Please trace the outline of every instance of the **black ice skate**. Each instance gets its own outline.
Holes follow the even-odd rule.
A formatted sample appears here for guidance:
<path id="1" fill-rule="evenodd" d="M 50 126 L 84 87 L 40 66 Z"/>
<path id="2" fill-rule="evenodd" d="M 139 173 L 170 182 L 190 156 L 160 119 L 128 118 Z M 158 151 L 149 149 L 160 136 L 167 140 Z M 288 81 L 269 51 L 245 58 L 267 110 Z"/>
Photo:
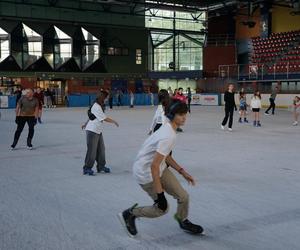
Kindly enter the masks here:
<path id="1" fill-rule="evenodd" d="M 179 223 L 180 228 L 187 232 L 194 234 L 200 234 L 204 235 L 204 229 L 199 225 L 197 225 L 192 223 L 187 219 L 186 219 L 182 221 L 178 218 L 176 214 L 174 216 L 175 220 Z"/>
<path id="2" fill-rule="evenodd" d="M 118 216 L 122 224 L 126 230 L 128 234 L 130 237 L 134 237 L 137 235 L 137 231 L 136 227 L 135 222 L 136 217 L 132 214 L 132 210 L 139 204 L 135 204 L 135 205 L 128 209 L 123 211 L 123 212 L 118 214 Z"/>

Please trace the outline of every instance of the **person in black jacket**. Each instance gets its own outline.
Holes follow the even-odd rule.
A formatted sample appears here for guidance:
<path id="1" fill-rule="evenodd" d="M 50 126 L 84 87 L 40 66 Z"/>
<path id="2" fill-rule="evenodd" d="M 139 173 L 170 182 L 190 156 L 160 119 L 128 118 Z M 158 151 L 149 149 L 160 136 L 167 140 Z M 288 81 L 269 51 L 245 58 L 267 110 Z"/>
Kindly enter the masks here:
<path id="1" fill-rule="evenodd" d="M 227 123 L 229 117 L 228 131 L 232 131 L 233 117 L 234 110 L 238 110 L 237 109 L 235 102 L 234 91 L 234 86 L 235 85 L 231 84 L 228 86 L 228 90 L 225 93 L 224 97 L 225 105 L 225 116 L 221 125 L 221 128 L 224 130 Z"/>

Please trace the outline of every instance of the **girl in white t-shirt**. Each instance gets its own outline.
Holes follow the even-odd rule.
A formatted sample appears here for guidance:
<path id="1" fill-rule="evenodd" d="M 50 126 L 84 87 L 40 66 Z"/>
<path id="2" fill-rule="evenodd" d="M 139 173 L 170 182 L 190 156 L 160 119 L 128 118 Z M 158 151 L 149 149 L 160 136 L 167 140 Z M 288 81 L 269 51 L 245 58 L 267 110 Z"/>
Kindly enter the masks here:
<path id="1" fill-rule="evenodd" d="M 155 115 L 154 115 L 150 129 L 149 135 L 153 133 L 157 130 L 168 121 L 168 120 L 165 115 L 165 111 L 167 110 L 170 103 L 170 97 L 168 91 L 164 89 L 161 89 L 158 94 L 159 105 L 158 106 Z"/>
<path id="2" fill-rule="evenodd" d="M 300 112 L 300 97 L 296 96 L 293 101 L 293 111 L 294 121 L 293 126 L 297 126 L 298 124 L 298 119 Z"/>
<path id="3" fill-rule="evenodd" d="M 254 95 L 251 100 L 251 106 L 254 116 L 253 126 L 257 127 L 261 127 L 260 118 L 260 110 L 262 106 L 261 103 L 261 96 L 259 91 L 255 91 Z"/>
<path id="4" fill-rule="evenodd" d="M 102 170 L 106 173 L 110 173 L 110 168 L 106 167 L 105 152 L 105 147 L 102 132 L 102 124 L 104 121 L 106 122 L 115 124 L 118 128 L 119 124 L 118 123 L 104 114 L 103 108 L 105 100 L 109 94 L 105 91 L 101 91 L 98 95 L 95 102 L 92 106 L 88 121 L 83 125 L 82 124 L 82 129 L 86 129 L 87 147 L 87 151 L 85 159 L 85 163 L 83 167 L 83 175 L 94 175 L 94 171 L 92 169 L 96 160 L 97 164 L 97 171 L 99 174 Z"/>

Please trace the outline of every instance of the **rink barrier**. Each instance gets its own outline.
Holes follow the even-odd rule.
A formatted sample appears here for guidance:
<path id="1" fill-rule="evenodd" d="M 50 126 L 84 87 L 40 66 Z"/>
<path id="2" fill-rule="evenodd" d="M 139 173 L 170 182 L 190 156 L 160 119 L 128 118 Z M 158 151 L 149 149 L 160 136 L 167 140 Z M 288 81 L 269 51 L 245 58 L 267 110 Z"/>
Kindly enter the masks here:
<path id="1" fill-rule="evenodd" d="M 291 108 L 295 96 L 300 96 L 300 92 L 299 94 L 277 94 L 275 101 L 276 107 L 279 108 Z M 261 95 L 262 99 L 262 108 L 266 108 L 269 107 L 270 101 L 269 103 L 270 94 L 263 94 Z M 250 105 L 251 99 L 253 96 L 253 94 L 246 94 L 246 100 L 248 105 Z M 239 104 L 239 97 L 238 92 L 235 96 L 235 101 L 238 106 Z M 222 94 L 221 97 L 221 104 L 223 107 L 224 103 L 224 94 Z"/>
<path id="2" fill-rule="evenodd" d="M 71 94 L 73 95 L 68 95 L 68 107 L 86 107 L 92 104 L 97 96 L 94 94 Z M 151 98 L 149 94 L 135 94 L 134 101 L 134 105 L 140 106 L 145 105 L 151 105 Z M 124 106 L 129 106 L 130 104 L 130 95 L 128 94 L 123 94 L 121 100 L 121 105 Z M 154 105 L 158 105 L 158 99 L 157 94 L 153 94 L 154 100 Z M 117 106 L 118 101 L 116 96 L 114 96 L 113 101 L 113 106 Z M 108 104 L 108 99 L 106 104 L 107 106 Z"/>
<path id="3" fill-rule="evenodd" d="M 11 96 L 4 95 L 0 96 L 0 107 L 1 109 L 5 109 L 16 108 L 16 96 Z"/>

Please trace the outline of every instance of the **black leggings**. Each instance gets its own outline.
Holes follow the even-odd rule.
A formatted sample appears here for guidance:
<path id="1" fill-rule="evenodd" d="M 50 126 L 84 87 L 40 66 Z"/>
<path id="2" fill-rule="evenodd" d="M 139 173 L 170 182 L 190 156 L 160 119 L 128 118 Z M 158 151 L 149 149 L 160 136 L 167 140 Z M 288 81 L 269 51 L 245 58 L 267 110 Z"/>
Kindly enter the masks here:
<path id="1" fill-rule="evenodd" d="M 29 129 L 27 140 L 27 145 L 30 145 L 33 137 L 34 135 L 34 127 L 36 123 L 35 117 L 29 116 L 28 117 L 24 116 L 19 116 L 17 122 L 17 129 L 14 136 L 14 140 L 13 145 L 15 146 L 18 142 L 20 136 L 23 130 L 26 123 L 27 122 Z"/>
<path id="2" fill-rule="evenodd" d="M 264 112 L 267 113 L 272 109 L 272 114 L 274 114 L 275 108 L 275 100 L 273 98 L 269 98 L 270 104 L 269 108 Z"/>
<path id="3" fill-rule="evenodd" d="M 229 117 L 229 123 L 228 127 L 231 128 L 232 128 L 233 120 L 234 107 L 226 107 L 225 105 L 225 116 L 223 120 L 222 124 L 224 127 L 227 123 Z"/>

